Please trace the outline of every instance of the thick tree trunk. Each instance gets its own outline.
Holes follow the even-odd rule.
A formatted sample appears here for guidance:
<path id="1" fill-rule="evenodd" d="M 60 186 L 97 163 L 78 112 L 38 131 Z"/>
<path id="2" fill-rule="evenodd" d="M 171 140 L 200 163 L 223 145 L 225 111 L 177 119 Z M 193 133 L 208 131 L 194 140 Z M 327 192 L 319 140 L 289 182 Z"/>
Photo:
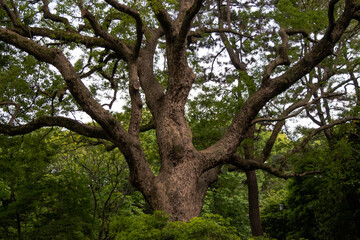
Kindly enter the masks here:
<path id="1" fill-rule="evenodd" d="M 152 184 L 142 188 L 143 194 L 154 210 L 160 210 L 170 215 L 172 220 L 188 221 L 194 217 L 199 216 L 202 208 L 205 195 L 209 185 L 217 176 L 217 168 L 204 172 L 204 168 L 202 165 L 202 156 L 194 147 L 192 143 L 192 132 L 185 118 L 185 103 L 192 85 L 195 79 L 195 75 L 189 67 L 187 63 L 185 46 L 178 46 L 172 39 L 168 39 L 169 43 L 167 46 L 167 61 L 169 70 L 168 87 L 167 85 L 166 95 L 161 94 L 160 86 L 147 86 L 148 82 L 154 82 L 155 79 L 151 71 L 152 61 L 151 56 L 144 51 L 140 62 L 139 73 L 140 81 L 147 94 L 156 97 L 146 100 L 152 113 L 156 130 L 157 143 L 159 147 L 159 152 L 161 163 L 161 167 L 159 175 L 154 178 Z M 153 52 L 155 48 L 151 49 L 149 44 L 149 53 Z M 174 51 L 180 47 L 181 51 Z"/>
<path id="2" fill-rule="evenodd" d="M 192 169 L 182 165 L 173 171 L 165 173 L 156 178 L 155 182 L 150 194 L 147 198 L 150 204 L 154 209 L 163 211 L 171 216 L 171 220 L 189 221 L 192 218 L 200 215 L 206 191 L 206 187 L 199 186 L 198 178 Z"/>
<path id="3" fill-rule="evenodd" d="M 163 171 L 156 177 L 151 189 L 144 194 L 145 197 L 153 209 L 162 211 L 170 215 L 172 221 L 188 221 L 194 217 L 199 216 L 202 209 L 206 192 L 210 184 L 217 180 L 218 173 L 216 168 L 206 172 L 199 177 L 196 168 L 191 162 L 196 161 L 193 159 L 188 161 L 188 163 L 180 164 L 170 171 Z"/>

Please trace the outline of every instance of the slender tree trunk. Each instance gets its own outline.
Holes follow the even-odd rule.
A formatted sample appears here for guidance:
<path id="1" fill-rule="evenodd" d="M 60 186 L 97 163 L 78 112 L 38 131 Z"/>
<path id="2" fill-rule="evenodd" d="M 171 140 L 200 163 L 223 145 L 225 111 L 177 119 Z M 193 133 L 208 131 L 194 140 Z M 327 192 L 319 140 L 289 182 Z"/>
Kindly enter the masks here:
<path id="1" fill-rule="evenodd" d="M 248 193 L 249 211 L 249 215 L 251 230 L 252 235 L 255 236 L 261 236 L 263 235 L 263 231 L 260 218 L 259 203 L 258 194 L 259 196 L 257 178 L 256 173 L 253 169 L 253 171 L 246 171 L 247 180 L 248 188 Z"/>
<path id="2" fill-rule="evenodd" d="M 16 223 L 17 227 L 18 239 L 21 240 L 23 239 L 22 235 L 21 224 L 20 214 L 17 213 L 16 216 Z"/>
<path id="3" fill-rule="evenodd" d="M 356 96 L 356 105 L 359 106 L 360 106 L 360 89 L 358 81 L 359 80 L 355 77 L 354 73 L 351 73 L 351 77 L 354 84 Z"/>
<path id="4" fill-rule="evenodd" d="M 105 224 L 103 219 L 100 227 L 98 236 L 98 240 L 102 240 L 103 238 L 105 228 Z"/>
<path id="5" fill-rule="evenodd" d="M 262 236 L 263 232 L 260 218 L 259 203 L 258 194 L 259 196 L 258 188 L 258 184 L 255 170 L 251 171 L 246 171 L 247 182 L 248 188 L 248 193 L 249 213 L 249 217 L 252 235 L 255 236 Z M 247 133 L 248 141 L 244 144 L 245 156 L 246 159 L 254 159 L 254 150 L 255 152 L 254 142 L 255 126 L 251 126 Z"/>

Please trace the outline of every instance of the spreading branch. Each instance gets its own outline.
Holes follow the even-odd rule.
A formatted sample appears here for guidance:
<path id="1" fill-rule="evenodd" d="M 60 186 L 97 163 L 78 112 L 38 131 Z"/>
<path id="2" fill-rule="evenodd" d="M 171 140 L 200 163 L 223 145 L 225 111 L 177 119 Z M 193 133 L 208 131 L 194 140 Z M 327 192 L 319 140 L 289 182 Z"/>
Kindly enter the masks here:
<path id="1" fill-rule="evenodd" d="M 262 80 L 263 84 L 267 82 L 275 68 L 281 65 L 290 65 L 290 61 L 288 57 L 287 50 L 288 46 L 289 36 L 287 32 L 287 29 L 283 28 L 282 27 L 279 31 L 279 34 L 282 40 L 282 43 L 279 50 L 279 56 L 268 64 L 264 72 L 263 78 Z"/>
<path id="2" fill-rule="evenodd" d="M 156 17 L 164 31 L 168 39 L 170 39 L 174 36 L 175 30 L 174 21 L 173 21 L 160 0 L 156 1 L 147 0 L 152 9 Z"/>
<path id="3" fill-rule="evenodd" d="M 305 147 L 312 139 L 315 136 L 325 130 L 333 127 L 337 125 L 346 123 L 347 122 L 356 120 L 360 120 L 360 117 L 356 116 L 349 116 L 351 117 L 346 117 L 342 119 L 336 120 L 331 122 L 316 129 L 315 129 L 309 134 L 307 136 L 298 146 L 292 149 L 289 153 L 290 154 L 292 154 L 299 151 Z"/>
<path id="4" fill-rule="evenodd" d="M 266 117 L 254 119 L 251 123 L 252 125 L 260 122 L 271 121 L 278 122 L 283 121 L 287 119 L 292 118 L 300 114 L 303 110 L 307 109 L 312 105 L 316 103 L 321 99 L 339 97 L 344 95 L 344 93 L 331 93 L 328 92 L 324 93 L 320 96 L 315 98 L 311 101 L 306 100 L 306 101 L 303 100 L 290 106 L 289 108 L 285 110 L 281 117 L 277 118 L 266 118 Z M 301 108 L 292 114 L 289 114 L 293 111 L 298 108 Z M 308 98 L 309 97 L 305 98 L 308 99 Z M 291 111 L 290 113 L 288 112 Z"/>
<path id="5" fill-rule="evenodd" d="M 101 47 L 107 49 L 111 49 L 115 50 L 115 49 L 112 44 L 105 40 L 101 38 L 95 37 L 86 36 L 79 33 L 67 31 L 56 30 L 52 30 L 45 28 L 29 27 L 27 28 L 31 35 L 31 36 L 35 37 L 37 36 L 42 37 L 46 37 L 50 39 L 60 41 L 60 43 L 74 43 L 81 44 L 87 47 Z M 11 29 L 15 32 L 23 36 L 27 36 L 28 34 L 18 30 L 19 29 Z"/>
<path id="6" fill-rule="evenodd" d="M 242 37 L 247 38 L 253 40 L 255 39 L 251 36 L 246 34 L 243 34 L 233 29 L 227 28 L 208 28 L 202 27 L 197 29 L 194 31 L 189 32 L 188 37 L 198 37 L 200 38 L 204 36 L 204 34 L 211 33 L 229 33 Z"/>
<path id="7" fill-rule="evenodd" d="M 105 30 L 102 27 L 98 22 L 93 14 L 86 8 L 81 3 L 78 4 L 80 10 L 81 10 L 82 17 L 86 18 L 90 23 L 96 35 L 97 35 L 102 38 L 108 42 L 109 42 L 112 47 L 113 50 L 123 56 L 127 59 L 130 59 L 132 55 L 132 52 L 125 43 L 116 37 L 110 34 Z"/>
<path id="8" fill-rule="evenodd" d="M 71 31 L 75 31 L 76 30 L 72 28 L 67 18 L 61 17 L 57 15 L 52 14 L 49 9 L 48 4 L 48 0 L 42 0 L 43 4 L 42 10 L 44 13 L 44 18 L 49 19 L 56 22 L 63 23 L 65 25 L 66 29 Z"/>
<path id="9" fill-rule="evenodd" d="M 236 69 L 241 71 L 246 72 L 247 71 L 246 66 L 240 59 L 238 55 L 235 52 L 228 38 L 225 33 L 226 32 L 219 32 L 220 37 L 229 55 L 231 62 Z M 219 24 L 219 28 L 221 29 L 225 28 L 223 26 L 223 18 L 221 8 L 221 1 L 219 1 L 217 2 L 218 6 Z M 228 4 L 227 7 L 229 7 Z"/>
<path id="10" fill-rule="evenodd" d="M 317 170 L 300 173 L 290 172 L 292 173 L 286 173 L 281 170 L 280 170 L 269 165 L 255 160 L 243 159 L 239 156 L 240 155 L 235 154 L 228 160 L 228 164 L 234 165 L 236 167 L 244 171 L 249 171 L 259 169 L 264 170 L 269 173 L 280 178 L 286 179 L 294 177 L 300 177 L 321 173 L 321 171 Z"/>
<path id="11" fill-rule="evenodd" d="M 21 22 L 19 18 L 19 14 L 17 12 L 16 7 L 14 11 L 11 10 L 8 5 L 6 1 L 7 0 L 1 0 L 0 3 L 2 7 L 6 12 L 14 26 L 18 27 L 22 27 L 22 26 Z M 15 7 L 14 5 L 13 7 Z"/>
<path id="12" fill-rule="evenodd" d="M 180 47 L 182 46 L 186 39 L 188 34 L 193 20 L 195 16 L 199 11 L 202 5 L 203 1 L 204 0 L 194 0 L 194 2 L 193 4 L 186 12 L 180 28 L 178 38 L 177 36 L 177 41 L 176 45 Z"/>
<path id="13" fill-rule="evenodd" d="M 88 137 L 104 139 L 109 140 L 110 138 L 102 128 L 83 124 L 75 120 L 63 117 L 43 116 L 45 117 L 40 117 L 26 124 L 18 126 L 15 126 L 0 124 L 0 134 L 6 134 L 12 136 L 18 135 L 22 135 L 26 134 L 43 127 L 55 127 L 53 126 L 63 127 L 80 134 Z"/>
<path id="14" fill-rule="evenodd" d="M 115 132 L 117 134 L 112 136 L 118 141 L 120 146 L 125 146 L 131 143 L 132 141 L 129 137 L 129 135 L 117 119 L 109 112 L 104 109 L 92 96 L 89 90 L 82 82 L 78 74 L 70 62 L 59 49 L 50 49 L 11 31 L 0 27 L 0 40 L 1 40 L 25 51 L 41 61 L 49 63 L 56 67 L 62 75 L 66 83 L 68 89 L 77 102 L 85 112 L 100 124 L 107 133 L 111 135 Z"/>
<path id="15" fill-rule="evenodd" d="M 138 56 L 140 49 L 143 36 L 143 23 L 139 13 L 135 10 L 125 5 L 119 3 L 118 1 L 114 0 L 104 0 L 112 6 L 119 11 L 127 14 L 135 19 L 136 23 L 136 30 L 137 38 L 136 42 L 134 46 L 134 58 L 136 59 Z"/>
<path id="16" fill-rule="evenodd" d="M 251 121 L 255 118 L 258 113 L 269 100 L 283 92 L 307 74 L 323 60 L 332 53 L 336 44 L 341 38 L 348 27 L 355 13 L 354 4 L 351 0 L 346 2 L 343 12 L 336 21 L 334 26 L 319 42 L 314 44 L 310 51 L 302 58 L 281 75 L 270 80 L 270 75 L 273 69 L 277 66 L 277 62 L 273 63 L 267 70 L 264 75 L 266 80 L 256 92 L 249 97 L 239 110 L 231 124 L 221 139 L 213 145 L 201 151 L 204 158 L 204 169 L 208 169 L 209 166 L 216 166 L 225 161 L 237 150 L 237 146 L 241 143 L 247 130 L 250 126 Z M 283 49 L 279 56 L 287 58 L 285 49 L 286 43 L 288 37 L 285 30 L 282 30 L 284 39 L 283 45 Z"/>

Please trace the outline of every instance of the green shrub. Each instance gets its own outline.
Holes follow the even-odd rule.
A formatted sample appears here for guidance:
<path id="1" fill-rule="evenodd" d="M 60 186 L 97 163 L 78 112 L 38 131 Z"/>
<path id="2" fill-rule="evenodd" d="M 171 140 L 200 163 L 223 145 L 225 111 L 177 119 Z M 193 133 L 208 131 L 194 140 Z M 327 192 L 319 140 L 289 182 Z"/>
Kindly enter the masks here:
<path id="1" fill-rule="evenodd" d="M 171 222 L 168 216 L 161 212 L 156 212 L 151 215 L 145 214 L 130 216 L 120 216 L 113 219 L 110 226 L 110 237 L 119 240 L 127 239 L 138 240 L 184 240 L 189 240 L 193 239 L 200 240 L 235 240 L 240 239 L 236 232 L 236 228 L 232 227 L 229 222 L 219 215 L 210 214 L 203 217 L 197 217 L 186 223 L 177 221 L 175 222 Z"/>

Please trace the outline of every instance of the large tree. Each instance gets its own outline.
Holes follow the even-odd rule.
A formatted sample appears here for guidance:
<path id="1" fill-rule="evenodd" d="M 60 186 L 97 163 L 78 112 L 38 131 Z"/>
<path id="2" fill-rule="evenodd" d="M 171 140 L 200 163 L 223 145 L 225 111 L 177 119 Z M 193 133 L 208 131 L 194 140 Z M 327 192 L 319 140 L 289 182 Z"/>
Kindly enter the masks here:
<path id="1" fill-rule="evenodd" d="M 275 1 L 238 1 L 217 2 L 197 0 L 162 1 L 118 1 L 114 0 L 96 1 L 77 0 L 57 1 L 25 1 L 1 0 L 1 19 L 0 36 L 3 59 L 0 106 L 2 107 L 0 133 L 11 135 L 22 135 L 42 127 L 61 126 L 84 136 L 97 139 L 110 149 L 116 147 L 122 152 L 129 166 L 131 183 L 142 192 L 147 201 L 155 210 L 162 210 L 171 215 L 173 220 L 188 220 L 200 213 L 207 188 L 217 177 L 219 167 L 225 164 L 232 164 L 244 170 L 263 169 L 280 176 L 284 174 L 264 163 L 265 156 L 256 161 L 251 159 L 244 160 L 237 155 L 237 150 L 253 125 L 259 112 L 273 99 L 289 89 L 337 50 L 340 39 L 357 37 L 353 30 L 360 19 L 360 2 L 355 0 L 333 1 L 325 2 L 321 8 L 327 9 L 327 20 L 325 25 L 316 29 L 278 28 L 276 21 L 267 21 L 264 28 L 263 15 L 274 9 Z M 195 50 L 213 46 L 208 39 L 216 40 L 225 47 L 235 68 L 243 72 L 237 76 L 249 88 L 240 99 L 241 103 L 234 108 L 233 117 L 220 139 L 200 150 L 194 147 L 191 128 L 187 121 L 185 105 L 195 81 L 208 75 L 198 72 Z M 149 166 L 140 138 L 141 132 L 155 128 L 161 166 L 159 173 L 155 175 Z M 130 102 L 131 116 L 128 124 L 121 120 L 112 107 L 120 93 L 124 95 L 127 89 Z M 290 58 L 288 52 L 291 38 L 299 35 L 309 40 L 306 53 Z M 245 71 L 253 59 L 262 59 L 260 54 L 267 54 L 275 46 L 279 53 L 269 61 L 263 61 L 262 74 Z M 80 109 L 91 117 L 94 124 L 83 124 L 70 114 Z M 241 49 L 248 55 L 238 58 L 236 49 L 230 46 L 235 43 L 241 44 Z M 145 107 L 150 110 L 152 118 L 147 125 L 142 120 Z M 265 36 L 270 34 L 271 27 L 279 32 L 262 45 Z M 359 117 L 349 117 L 327 124 L 324 128 Z M 249 12 L 246 22 L 237 17 L 237 12 Z M 160 72 L 158 59 L 165 61 L 166 67 Z M 290 107 L 280 120 L 284 120 L 294 109 Z M 97 95 L 103 88 L 107 88 L 106 96 Z M 158 54 L 165 49 L 164 60 Z M 226 39 L 226 34 L 238 37 Z M 314 34 L 321 37 L 312 40 Z M 80 51 L 82 56 L 74 58 Z M 109 102 L 104 103 L 108 96 Z"/>

